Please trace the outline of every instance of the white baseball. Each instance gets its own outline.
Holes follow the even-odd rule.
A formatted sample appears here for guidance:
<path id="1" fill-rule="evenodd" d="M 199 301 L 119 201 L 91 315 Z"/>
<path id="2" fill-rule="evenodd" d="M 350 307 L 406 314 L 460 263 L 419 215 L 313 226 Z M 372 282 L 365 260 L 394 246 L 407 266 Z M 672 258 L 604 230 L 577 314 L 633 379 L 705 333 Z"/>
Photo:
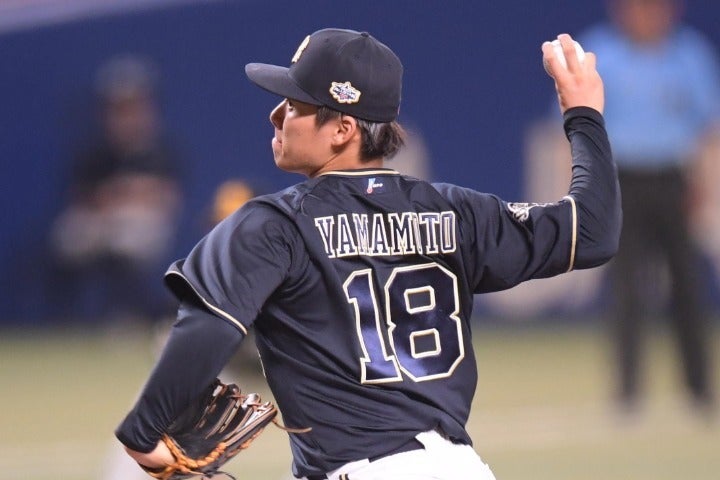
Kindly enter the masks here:
<path id="1" fill-rule="evenodd" d="M 567 64 L 565 56 L 560 41 L 557 39 L 551 42 L 553 46 L 555 56 L 559 61 L 562 66 L 567 69 Z M 580 44 L 576 41 L 574 41 L 574 44 L 578 60 L 582 63 L 585 57 L 585 52 Z"/>

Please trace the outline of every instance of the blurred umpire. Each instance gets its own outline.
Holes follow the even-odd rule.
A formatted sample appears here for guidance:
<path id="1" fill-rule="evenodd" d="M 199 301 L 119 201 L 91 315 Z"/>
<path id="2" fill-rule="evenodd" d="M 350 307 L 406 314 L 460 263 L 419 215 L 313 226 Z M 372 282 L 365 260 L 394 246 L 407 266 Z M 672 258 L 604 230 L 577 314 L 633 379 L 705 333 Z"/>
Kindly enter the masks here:
<path id="1" fill-rule="evenodd" d="M 638 409 L 642 391 L 640 372 L 643 324 L 648 312 L 657 312 L 657 290 L 662 266 L 669 274 L 672 325 L 681 354 L 684 377 L 694 405 L 702 412 L 713 412 L 714 402 L 706 318 L 702 303 L 702 286 L 699 256 L 689 231 L 690 211 L 687 172 L 703 138 L 720 125 L 720 68 L 717 55 L 707 40 L 697 31 L 679 22 L 681 2 L 677 0 L 607 0 L 612 22 L 600 24 L 581 36 L 581 43 L 603 59 L 599 69 L 605 83 L 607 99 L 605 117 L 615 159 L 618 165 L 623 204 L 624 220 L 619 252 L 612 264 L 617 305 L 614 333 L 617 351 L 618 375 L 617 396 L 622 409 L 631 413 Z"/>

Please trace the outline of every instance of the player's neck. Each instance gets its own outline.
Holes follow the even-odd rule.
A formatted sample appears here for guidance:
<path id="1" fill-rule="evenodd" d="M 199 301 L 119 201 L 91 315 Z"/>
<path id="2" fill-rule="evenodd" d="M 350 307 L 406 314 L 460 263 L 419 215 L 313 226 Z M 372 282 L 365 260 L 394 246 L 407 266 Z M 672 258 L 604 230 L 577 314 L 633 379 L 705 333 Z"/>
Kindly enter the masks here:
<path id="1" fill-rule="evenodd" d="M 383 168 L 384 162 L 382 158 L 376 158 L 368 160 L 361 159 L 359 155 L 354 155 L 352 156 L 338 156 L 325 163 L 321 168 L 314 172 L 308 177 L 312 178 L 333 171 L 366 169 L 379 168 Z"/>

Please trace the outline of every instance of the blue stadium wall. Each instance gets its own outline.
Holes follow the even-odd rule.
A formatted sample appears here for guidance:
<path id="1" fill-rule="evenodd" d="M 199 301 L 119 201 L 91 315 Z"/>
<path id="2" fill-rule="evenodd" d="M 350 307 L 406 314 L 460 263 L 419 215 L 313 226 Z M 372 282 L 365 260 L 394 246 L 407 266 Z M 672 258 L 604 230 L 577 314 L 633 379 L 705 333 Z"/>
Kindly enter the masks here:
<path id="1" fill-rule="evenodd" d="M 519 1 L 356 1 L 215 1 L 0 33 L 0 163 L 2 223 L 0 230 L 0 321 L 30 321 L 44 299 L 35 291 L 33 280 L 42 270 L 42 255 L 49 226 L 61 206 L 72 153 L 87 135 L 92 118 L 91 85 L 94 70 L 107 58 L 118 53 L 140 53 L 156 60 L 162 72 L 162 101 L 167 127 L 183 149 L 187 199 L 175 255 L 180 257 L 204 233 L 203 214 L 217 185 L 228 177 L 245 177 L 266 190 L 276 190 L 302 178 L 275 170 L 269 145 L 272 132 L 266 116 L 278 100 L 251 85 L 244 76 L 243 65 L 254 60 L 286 64 L 305 34 L 325 26 L 336 26 L 368 31 L 392 46 L 404 61 L 405 75 L 401 120 L 423 135 L 431 156 L 433 178 L 499 194 L 508 199 L 520 199 L 522 186 L 523 133 L 530 123 L 547 114 L 553 97 L 552 85 L 540 62 L 540 44 L 563 30 L 575 34 L 604 16 L 603 0 Z M 688 0 L 687 20 L 704 30 L 720 46 L 720 3 L 713 0 Z"/>

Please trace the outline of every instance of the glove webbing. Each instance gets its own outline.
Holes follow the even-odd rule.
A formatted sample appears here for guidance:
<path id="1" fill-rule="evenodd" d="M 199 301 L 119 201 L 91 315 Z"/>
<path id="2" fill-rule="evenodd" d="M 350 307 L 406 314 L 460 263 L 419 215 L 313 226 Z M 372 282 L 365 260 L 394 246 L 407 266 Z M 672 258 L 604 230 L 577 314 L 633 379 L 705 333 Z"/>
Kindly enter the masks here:
<path id="1" fill-rule="evenodd" d="M 169 436 L 165 434 L 162 439 L 175 459 L 174 464 L 168 465 L 164 468 L 160 470 L 145 469 L 151 476 L 161 479 L 166 478 L 170 474 L 176 471 L 189 475 L 202 475 L 205 479 L 209 472 L 204 473 L 194 469 L 203 467 L 215 461 L 226 449 L 227 445 L 223 442 L 218 443 L 215 449 L 202 459 L 195 460 L 186 456 Z M 227 476 L 233 480 L 237 479 L 227 472 L 217 471 L 211 473 L 211 475 L 222 474 Z"/>
<path id="2" fill-rule="evenodd" d="M 202 472 L 190 470 L 203 467 L 215 461 L 225 450 L 227 446 L 224 442 L 219 442 L 215 448 L 207 456 L 202 459 L 197 460 L 187 457 L 169 436 L 165 434 L 162 438 L 175 458 L 180 470 L 184 473 L 191 473 L 198 474 Z"/>

